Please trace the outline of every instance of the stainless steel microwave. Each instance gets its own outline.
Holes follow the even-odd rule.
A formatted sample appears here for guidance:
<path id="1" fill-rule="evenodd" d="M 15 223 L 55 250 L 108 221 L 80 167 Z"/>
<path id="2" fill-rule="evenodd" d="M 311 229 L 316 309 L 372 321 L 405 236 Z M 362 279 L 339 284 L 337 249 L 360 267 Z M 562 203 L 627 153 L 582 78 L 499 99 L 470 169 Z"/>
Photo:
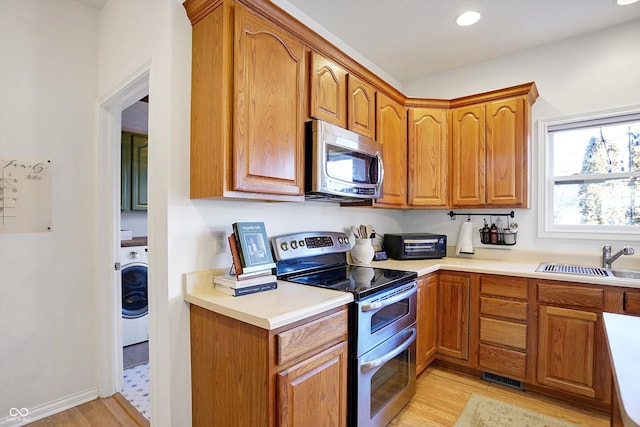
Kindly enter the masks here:
<path id="1" fill-rule="evenodd" d="M 344 202 L 356 202 L 368 199 L 377 199 L 381 197 L 384 171 L 381 153 L 383 145 L 371 139 L 323 121 L 315 119 L 306 123 L 306 143 L 305 196 L 306 200 L 322 200 Z"/>

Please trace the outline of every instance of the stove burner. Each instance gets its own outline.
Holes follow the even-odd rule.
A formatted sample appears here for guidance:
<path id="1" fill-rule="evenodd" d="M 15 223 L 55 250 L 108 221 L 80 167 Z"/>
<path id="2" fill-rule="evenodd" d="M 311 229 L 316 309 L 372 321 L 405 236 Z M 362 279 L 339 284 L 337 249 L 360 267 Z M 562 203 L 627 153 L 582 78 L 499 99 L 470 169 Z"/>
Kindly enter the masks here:
<path id="1" fill-rule="evenodd" d="M 364 298 L 368 296 L 399 285 L 411 280 L 417 276 L 416 272 L 411 272 L 378 268 L 362 266 L 354 266 L 348 265 L 311 273 L 288 277 L 286 280 L 297 283 L 353 293 L 356 300 Z"/>

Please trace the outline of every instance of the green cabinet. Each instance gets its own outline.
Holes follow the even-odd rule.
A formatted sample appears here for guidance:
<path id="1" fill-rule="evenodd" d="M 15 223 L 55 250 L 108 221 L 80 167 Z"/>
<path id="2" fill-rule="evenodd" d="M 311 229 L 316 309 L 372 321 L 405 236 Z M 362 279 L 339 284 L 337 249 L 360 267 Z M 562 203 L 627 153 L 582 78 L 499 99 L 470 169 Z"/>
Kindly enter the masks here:
<path id="1" fill-rule="evenodd" d="M 147 211 L 147 174 L 148 152 L 148 137 L 144 135 L 127 132 L 122 132 L 121 145 L 121 211 Z"/>

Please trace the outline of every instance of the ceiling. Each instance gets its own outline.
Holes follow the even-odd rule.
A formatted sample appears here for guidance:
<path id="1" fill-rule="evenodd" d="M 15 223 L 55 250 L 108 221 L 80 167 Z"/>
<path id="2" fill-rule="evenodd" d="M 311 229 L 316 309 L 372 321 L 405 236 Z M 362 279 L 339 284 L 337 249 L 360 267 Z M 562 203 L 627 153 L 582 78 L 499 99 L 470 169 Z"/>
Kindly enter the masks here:
<path id="1" fill-rule="evenodd" d="M 292 5 L 333 34 L 400 83 L 406 82 L 576 36 L 640 19 L 640 2 L 627 6 L 616 6 L 614 0 L 286 0 Z M 470 9 L 480 12 L 483 16 L 478 23 L 469 27 L 458 27 L 454 21 L 460 13 Z"/>
<path id="2" fill-rule="evenodd" d="M 521 51 L 640 19 L 640 2 L 627 6 L 616 6 L 614 0 L 285 0 L 290 4 L 339 38 L 398 82 L 403 83 Z M 480 12 L 483 16 L 478 23 L 469 27 L 458 27 L 454 21 L 460 13 L 470 9 Z M 109 0 L 76 0 L 100 10 Z"/>

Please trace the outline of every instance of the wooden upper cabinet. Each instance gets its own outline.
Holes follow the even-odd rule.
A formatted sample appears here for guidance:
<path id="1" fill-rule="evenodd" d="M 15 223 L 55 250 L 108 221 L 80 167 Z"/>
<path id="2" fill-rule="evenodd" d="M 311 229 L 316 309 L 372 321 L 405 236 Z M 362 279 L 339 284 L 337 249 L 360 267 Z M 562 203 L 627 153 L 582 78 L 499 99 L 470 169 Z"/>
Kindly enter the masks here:
<path id="1" fill-rule="evenodd" d="M 472 105 L 453 109 L 451 113 L 451 201 L 453 206 L 467 206 L 480 207 L 485 206 L 485 105 Z"/>
<path id="2" fill-rule="evenodd" d="M 527 173 L 528 167 L 527 145 L 528 131 L 525 120 L 527 107 L 526 97 L 520 97 L 487 103 L 486 140 L 486 205 L 497 206 L 526 207 L 527 197 Z"/>
<path id="3" fill-rule="evenodd" d="M 303 190 L 305 95 L 305 46 L 271 22 L 258 16 L 239 3 L 224 0 L 205 8 L 199 15 L 193 10 L 192 56 L 191 157 L 191 198 L 215 198 L 220 197 L 304 201 Z"/>
<path id="4" fill-rule="evenodd" d="M 382 93 L 377 93 L 377 141 L 383 145 L 382 157 L 384 170 L 382 197 L 375 202 L 374 206 L 387 207 L 405 207 L 407 203 L 407 114 L 405 108 L 399 103 Z"/>
<path id="5" fill-rule="evenodd" d="M 453 207 L 505 207 L 524 208 L 528 207 L 528 154 L 531 112 L 531 107 L 539 95 L 534 82 L 450 101 L 454 107 L 451 111 L 451 203 Z"/>
<path id="6" fill-rule="evenodd" d="M 448 206 L 447 182 L 448 170 L 448 152 L 447 109 L 429 108 L 409 108 L 408 113 L 408 204 L 412 207 L 435 208 L 443 208 Z"/>
<path id="7" fill-rule="evenodd" d="M 286 34 L 274 24 L 254 14 L 237 2 L 235 6 L 236 43 L 234 91 L 235 95 L 234 158 L 234 190 L 287 195 L 303 195 L 304 133 L 304 89 L 305 85 L 304 48 L 302 43 Z"/>
<path id="8" fill-rule="evenodd" d="M 347 73 L 343 68 L 319 54 L 312 51 L 310 55 L 310 116 L 320 119 L 344 128 L 347 128 Z"/>
<path id="9" fill-rule="evenodd" d="M 348 84 L 348 113 L 347 117 L 348 121 L 348 129 L 375 140 L 377 135 L 375 134 L 376 128 L 376 91 L 374 87 L 363 80 L 350 73 L 347 78 Z"/>

